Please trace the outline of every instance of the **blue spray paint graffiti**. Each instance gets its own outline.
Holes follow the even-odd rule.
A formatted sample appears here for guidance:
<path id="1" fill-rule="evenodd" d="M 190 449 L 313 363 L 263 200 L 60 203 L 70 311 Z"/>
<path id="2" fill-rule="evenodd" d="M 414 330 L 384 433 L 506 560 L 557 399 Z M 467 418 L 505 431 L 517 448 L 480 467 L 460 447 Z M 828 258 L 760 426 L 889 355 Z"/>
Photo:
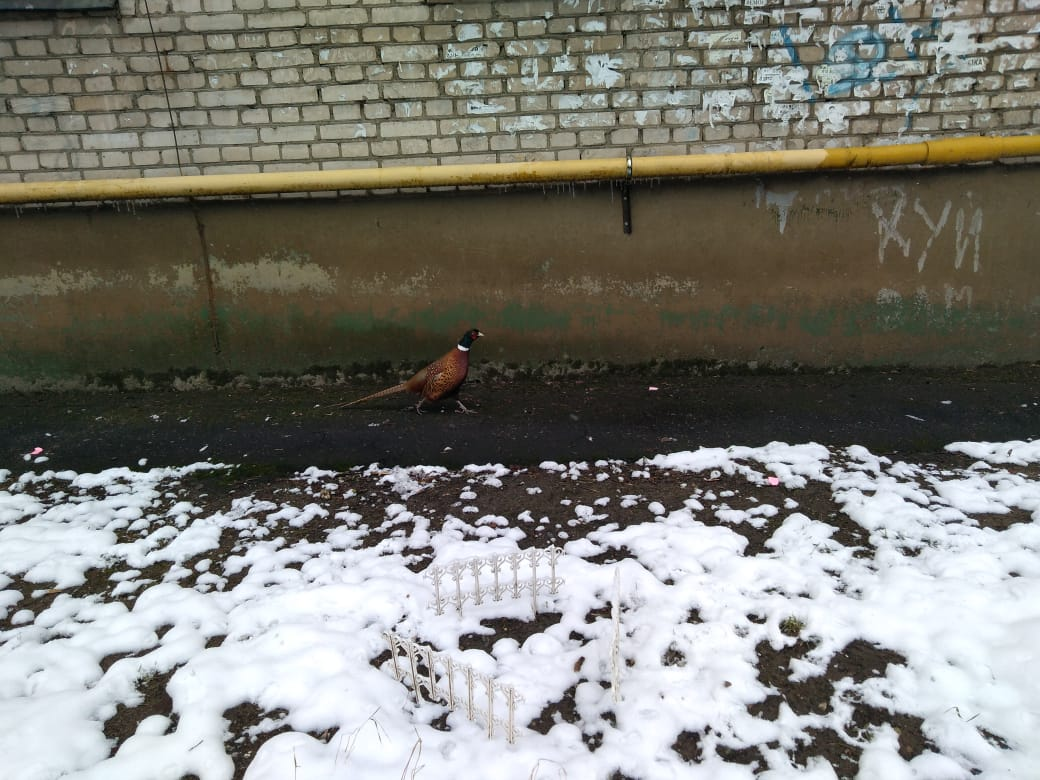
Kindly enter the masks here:
<path id="1" fill-rule="evenodd" d="M 831 46 L 824 64 L 831 67 L 839 77 L 824 90 L 826 97 L 847 96 L 856 85 L 887 81 L 897 78 L 898 73 L 885 73 L 883 65 L 889 61 L 888 55 L 889 43 L 877 29 L 861 26 L 853 29 Z M 938 15 L 934 14 L 927 28 L 916 27 L 910 31 L 907 53 L 909 60 L 919 60 L 918 43 L 924 40 L 936 40 L 940 19 Z M 907 25 L 895 6 L 889 6 L 888 13 L 889 22 Z"/>
<path id="2" fill-rule="evenodd" d="M 884 82 L 899 78 L 898 71 L 887 71 L 890 43 L 879 29 L 862 25 L 854 28 L 829 46 L 826 57 L 818 68 L 818 81 L 822 98 L 848 97 L 856 86 Z M 914 27 L 903 39 L 907 41 L 907 58 L 913 61 L 919 60 L 919 42 L 936 39 L 941 19 L 936 11 L 927 26 Z M 787 25 L 780 27 L 781 41 L 793 65 L 801 67 L 802 63 Z M 890 4 L 887 14 L 890 23 L 908 25 L 895 6 Z M 818 97 L 809 84 L 801 84 L 809 102 L 816 102 Z M 915 99 L 923 88 L 923 82 L 910 97 Z"/>
<path id="3" fill-rule="evenodd" d="M 887 60 L 887 42 L 873 29 L 862 27 L 852 30 L 832 45 L 823 64 L 830 68 L 836 80 L 825 87 L 824 91 L 825 97 L 838 97 L 847 96 L 855 86 L 894 78 L 894 74 L 876 73 L 877 67 Z"/>

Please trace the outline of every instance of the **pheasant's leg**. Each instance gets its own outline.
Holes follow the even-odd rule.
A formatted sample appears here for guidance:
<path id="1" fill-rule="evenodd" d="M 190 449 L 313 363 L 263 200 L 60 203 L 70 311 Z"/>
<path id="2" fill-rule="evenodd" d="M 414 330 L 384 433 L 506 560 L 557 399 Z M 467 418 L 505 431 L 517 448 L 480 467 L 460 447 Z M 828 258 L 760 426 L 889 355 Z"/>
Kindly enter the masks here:
<path id="1" fill-rule="evenodd" d="M 421 395 L 419 400 L 415 407 L 416 412 L 419 414 L 423 414 L 421 407 L 426 398 Z"/>
<path id="2" fill-rule="evenodd" d="M 456 409 L 456 413 L 472 414 L 476 414 L 477 412 L 466 407 L 459 399 L 455 399 L 459 409 Z"/>

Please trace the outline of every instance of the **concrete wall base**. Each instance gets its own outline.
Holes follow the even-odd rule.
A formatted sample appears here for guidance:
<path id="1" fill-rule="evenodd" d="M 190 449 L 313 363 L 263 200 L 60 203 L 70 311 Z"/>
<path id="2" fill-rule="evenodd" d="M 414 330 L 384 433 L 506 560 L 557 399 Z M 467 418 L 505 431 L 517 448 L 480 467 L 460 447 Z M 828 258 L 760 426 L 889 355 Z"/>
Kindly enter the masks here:
<path id="1" fill-rule="evenodd" d="M 0 211 L 5 260 L 0 275 L 0 387 L 55 387 L 104 375 L 207 371 L 257 376 L 265 373 L 300 374 L 315 366 L 365 370 L 430 359 L 448 349 L 466 328 L 476 325 L 487 334 L 475 355 L 505 367 L 698 361 L 779 366 L 966 366 L 1040 360 L 1040 165 L 991 165 L 960 169 L 838 173 L 632 184 L 632 234 L 623 233 L 620 188 L 607 184 L 376 196 L 111 205 Z"/>

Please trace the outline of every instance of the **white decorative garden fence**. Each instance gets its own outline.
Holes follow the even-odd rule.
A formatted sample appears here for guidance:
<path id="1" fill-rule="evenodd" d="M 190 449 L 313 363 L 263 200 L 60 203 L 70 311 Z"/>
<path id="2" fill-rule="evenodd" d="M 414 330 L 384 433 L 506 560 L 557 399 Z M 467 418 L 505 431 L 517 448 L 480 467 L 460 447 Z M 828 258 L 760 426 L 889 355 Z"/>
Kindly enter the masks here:
<path id="1" fill-rule="evenodd" d="M 515 710 L 517 703 L 523 700 L 513 686 L 504 684 L 427 646 L 388 631 L 383 634 L 389 644 L 393 674 L 398 681 L 411 685 L 418 704 L 424 700 L 446 705 L 450 711 L 464 710 L 468 719 L 486 724 L 488 738 L 493 737 L 497 730 L 503 731 L 511 744 L 516 740 Z M 520 599 L 526 595 L 530 597 L 533 611 L 537 613 L 539 594 L 556 596 L 563 581 L 557 574 L 557 563 L 564 550 L 554 546 L 544 549 L 533 549 L 507 554 L 496 554 L 460 560 L 444 566 L 429 566 L 424 575 L 432 582 L 434 594 L 433 608 L 439 616 L 452 604 L 461 615 L 465 604 L 481 605 L 488 601 L 499 602 L 505 598 Z"/>
<path id="2" fill-rule="evenodd" d="M 611 677 L 611 687 L 613 702 L 618 703 L 621 699 L 620 689 L 621 667 L 621 660 L 620 649 L 622 632 L 621 631 L 621 589 L 620 568 L 615 566 L 614 579 L 614 595 L 611 612 L 613 631 L 610 653 Z"/>
<path id="3" fill-rule="evenodd" d="M 463 708 L 468 719 L 475 722 L 479 720 L 486 724 L 488 738 L 494 737 L 497 728 L 504 730 L 509 743 L 514 743 L 517 735 L 515 723 L 515 706 L 523 699 L 512 686 L 499 683 L 494 679 L 452 659 L 446 654 L 388 631 L 383 634 L 389 645 L 394 676 L 400 683 L 410 679 L 417 703 L 421 703 L 424 697 L 430 702 L 445 704 L 451 712 Z"/>
<path id="4" fill-rule="evenodd" d="M 434 593 L 433 607 L 438 615 L 442 615 L 448 605 L 453 605 L 460 615 L 466 602 L 481 606 L 488 598 L 497 603 L 507 596 L 519 600 L 525 593 L 530 596 L 533 611 L 537 612 L 537 601 L 540 591 L 555 596 L 564 580 L 557 577 L 556 566 L 563 549 L 550 547 L 544 550 L 534 548 L 521 552 L 460 560 L 445 566 L 429 566 L 424 575 L 432 581 Z M 539 577 L 539 565 L 548 570 L 548 577 Z"/>

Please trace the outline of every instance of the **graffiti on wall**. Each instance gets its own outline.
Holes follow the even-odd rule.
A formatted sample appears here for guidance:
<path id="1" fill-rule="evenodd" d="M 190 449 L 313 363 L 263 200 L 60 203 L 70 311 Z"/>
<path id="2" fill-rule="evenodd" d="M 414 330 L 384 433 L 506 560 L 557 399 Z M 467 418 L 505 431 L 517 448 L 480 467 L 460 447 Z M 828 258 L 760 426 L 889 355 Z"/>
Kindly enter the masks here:
<path id="1" fill-rule="evenodd" d="M 975 204 L 972 191 L 965 191 L 940 203 L 917 196 L 911 197 L 903 186 L 875 188 L 868 195 L 870 213 L 876 221 L 877 255 L 879 266 L 905 259 L 921 274 L 940 255 L 948 270 L 958 271 L 962 269 L 977 273 L 981 271 L 981 238 L 984 219 L 983 208 Z M 792 223 L 829 221 L 840 222 L 852 218 L 856 210 L 847 191 L 824 188 L 811 201 L 797 190 L 777 190 L 760 183 L 756 189 L 754 206 L 771 212 L 779 234 L 783 236 Z"/>
<path id="2" fill-rule="evenodd" d="M 896 115 L 904 113 L 903 133 L 911 128 L 913 115 L 922 110 L 920 98 L 935 83 L 948 75 L 963 75 L 970 81 L 989 68 L 983 54 L 1000 49 L 1033 49 L 1037 43 L 1032 35 L 984 35 L 983 19 L 952 19 L 956 4 L 935 3 L 928 18 L 907 20 L 897 0 L 872 4 L 881 16 L 876 23 L 845 26 L 825 23 L 824 10 L 819 7 L 766 9 L 763 0 L 688 0 L 696 21 L 705 26 L 732 26 L 728 9 L 742 7 L 746 24 L 768 22 L 769 29 L 732 30 L 701 35 L 699 41 L 706 47 L 744 45 L 745 56 L 732 55 L 732 63 L 751 64 L 753 50 L 785 50 L 788 63 L 754 67 L 754 83 L 764 86 L 764 118 L 785 123 L 798 122 L 800 131 L 807 120 L 816 119 L 825 133 L 848 132 L 850 118 L 871 112 L 867 101 L 855 102 L 856 96 L 876 97 L 884 88 L 897 103 Z M 737 109 L 743 101 L 754 102 L 752 97 L 734 89 L 705 91 L 702 101 L 710 122 L 743 120 Z"/>
<path id="3" fill-rule="evenodd" d="M 822 63 L 815 68 L 816 91 L 806 83 L 805 87 L 812 101 L 818 97 L 848 97 L 856 86 L 882 83 L 907 74 L 907 69 L 895 65 L 900 60 L 907 62 L 919 62 L 921 41 L 936 41 L 941 20 L 939 7 L 934 8 L 932 18 L 926 23 L 909 23 L 903 19 L 895 5 L 888 5 L 888 23 L 873 27 L 862 25 L 854 27 L 826 45 L 826 55 Z M 794 66 L 801 66 L 801 60 L 788 26 L 781 25 L 779 32 Z M 890 57 L 890 48 L 897 42 L 901 43 L 906 53 L 905 58 Z"/>
<path id="4" fill-rule="evenodd" d="M 972 192 L 965 192 L 956 199 L 948 199 L 941 208 L 927 207 L 918 196 L 912 202 L 903 187 L 894 187 L 876 192 L 871 207 L 872 212 L 877 221 L 879 263 L 884 264 L 892 250 L 915 263 L 918 272 L 923 272 L 934 244 L 942 235 L 953 238 L 952 266 L 955 271 L 967 266 L 975 274 L 981 270 L 981 235 L 983 224 L 983 209 L 972 202 Z M 926 236 L 922 245 L 920 241 L 915 244 L 910 235 L 920 235 L 922 226 Z"/>
<path id="5" fill-rule="evenodd" d="M 848 130 L 848 116 L 857 109 L 844 103 L 827 103 L 830 99 L 851 98 L 858 87 L 867 90 L 880 89 L 883 84 L 897 79 L 921 76 L 909 95 L 900 93 L 899 98 L 907 98 L 904 129 L 909 129 L 912 114 L 917 108 L 917 99 L 923 89 L 938 76 L 938 72 L 925 76 L 928 68 L 921 60 L 921 42 L 938 40 L 942 12 L 937 5 L 931 18 L 922 23 L 909 23 L 902 18 L 895 4 L 888 6 L 888 22 L 874 26 L 858 25 L 843 33 L 837 28 L 828 29 L 828 40 L 821 44 L 825 51 L 822 61 L 810 69 L 803 64 L 795 38 L 796 33 L 804 40 L 812 37 L 813 30 L 792 31 L 789 25 L 781 25 L 777 33 L 791 61 L 791 65 L 778 67 L 765 75 L 769 85 L 765 92 L 766 114 L 775 119 L 804 121 L 814 112 L 825 132 L 837 133 Z M 897 56 L 893 49 L 898 43 L 901 50 Z M 795 102 L 784 105 L 785 97 Z"/>

